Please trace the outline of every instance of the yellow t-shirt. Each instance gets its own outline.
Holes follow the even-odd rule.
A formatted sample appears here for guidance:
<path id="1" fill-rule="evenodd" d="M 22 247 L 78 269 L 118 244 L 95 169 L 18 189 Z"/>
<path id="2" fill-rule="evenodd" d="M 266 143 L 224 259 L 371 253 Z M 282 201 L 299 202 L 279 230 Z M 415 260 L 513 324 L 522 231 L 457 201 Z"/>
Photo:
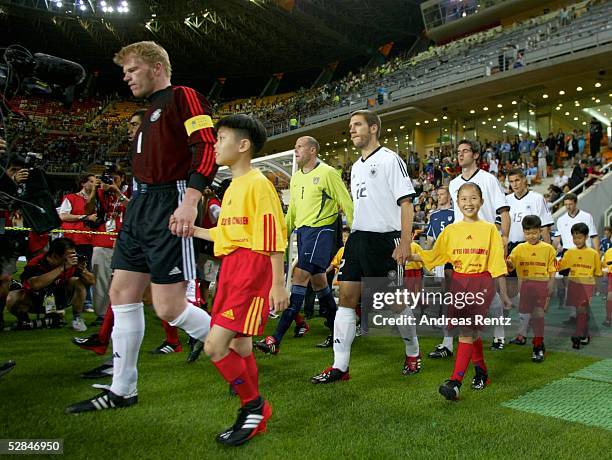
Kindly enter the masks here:
<path id="1" fill-rule="evenodd" d="M 422 269 L 423 267 L 423 262 L 417 261 L 409 261 L 411 262 L 406 262 L 405 266 L 405 270 L 415 270 Z M 411 243 L 411 250 L 412 254 L 414 254 L 421 255 L 423 250 L 422 249 L 419 244 L 413 241 Z"/>
<path id="2" fill-rule="evenodd" d="M 559 263 L 559 271 L 570 268 L 569 277 L 572 281 L 584 284 L 595 284 L 595 277 L 602 276 L 601 262 L 598 254 L 596 250 L 592 248 L 585 247 L 581 249 L 573 248 L 566 251 Z"/>
<path id="3" fill-rule="evenodd" d="M 612 248 L 610 248 L 604 253 L 603 262 L 603 268 L 607 270 L 608 274 L 612 274 Z"/>
<path id="4" fill-rule="evenodd" d="M 284 252 L 287 244 L 287 231 L 279 197 L 272 183 L 257 169 L 253 169 L 246 174 L 233 179 L 224 196 L 218 221 L 217 226 L 210 229 L 210 234 L 214 242 L 214 251 L 216 257 L 230 254 L 238 248 L 246 248 L 261 253 Z"/>
<path id="5" fill-rule="evenodd" d="M 507 273 L 504 257 L 503 242 L 499 233 L 494 224 L 480 220 L 475 222 L 460 221 L 446 226 L 439 236 L 431 250 L 422 250 L 421 257 L 426 268 L 430 270 L 434 267 L 449 262 L 453 264 L 453 270 L 459 273 L 470 274 L 489 272 L 492 277 L 499 277 Z"/>
<path id="6" fill-rule="evenodd" d="M 535 244 L 524 242 L 514 248 L 509 257 L 516 270 L 518 277 L 522 279 L 543 280 L 549 280 L 552 273 L 557 272 L 556 252 L 553 246 L 547 243 L 541 241 Z"/>

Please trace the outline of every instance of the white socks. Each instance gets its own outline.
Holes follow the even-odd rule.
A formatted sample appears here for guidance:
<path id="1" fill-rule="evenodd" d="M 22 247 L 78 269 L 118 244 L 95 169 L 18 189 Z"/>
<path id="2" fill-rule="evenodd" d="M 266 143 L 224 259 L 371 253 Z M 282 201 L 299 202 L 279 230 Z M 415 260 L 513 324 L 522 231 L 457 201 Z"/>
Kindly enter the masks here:
<path id="1" fill-rule="evenodd" d="M 414 314 L 411 308 L 407 307 L 400 313 L 395 315 L 397 319 L 401 318 L 400 324 L 397 326 L 405 345 L 406 355 L 410 357 L 414 357 L 418 356 L 420 352 L 418 339 L 416 331 L 416 324 L 411 325 L 402 323 L 407 322 L 407 318 L 414 317 Z"/>
<path id="2" fill-rule="evenodd" d="M 517 332 L 517 334 L 522 336 L 525 337 L 527 336 L 531 314 L 529 313 L 519 313 L 519 328 Z"/>
<path id="3" fill-rule="evenodd" d="M 453 336 L 447 336 L 445 335 L 441 344 L 452 352 L 453 350 Z M 447 332 L 446 329 L 445 332 Z"/>
<path id="4" fill-rule="evenodd" d="M 181 328 L 190 336 L 204 343 L 204 341 L 210 329 L 211 316 L 202 309 L 196 307 L 189 302 L 186 302 L 186 309 L 174 320 L 169 322 L 170 325 Z"/>
<path id="5" fill-rule="evenodd" d="M 114 317 L 114 325 L 112 333 L 113 359 L 113 378 L 111 387 L 111 391 L 120 396 L 130 396 L 136 393 L 138 372 L 137 367 L 138 355 L 143 338 L 145 329 L 145 324 L 143 307 L 143 303 L 134 303 L 132 304 L 116 305 L 112 306 Z"/>
<path id="6" fill-rule="evenodd" d="M 339 306 L 336 315 L 334 323 L 334 332 L 333 336 L 334 340 L 333 346 L 334 352 L 334 362 L 333 367 L 344 372 L 348 371 L 350 356 L 351 346 L 356 334 L 356 318 L 355 309 Z"/>
<path id="7" fill-rule="evenodd" d="M 495 295 L 491 303 L 489 310 L 491 317 L 496 318 L 503 317 L 504 314 L 503 309 L 503 305 L 499 294 L 495 292 Z M 505 337 L 503 322 L 501 325 L 496 325 L 494 328 L 494 337 L 500 339 L 504 339 Z"/>

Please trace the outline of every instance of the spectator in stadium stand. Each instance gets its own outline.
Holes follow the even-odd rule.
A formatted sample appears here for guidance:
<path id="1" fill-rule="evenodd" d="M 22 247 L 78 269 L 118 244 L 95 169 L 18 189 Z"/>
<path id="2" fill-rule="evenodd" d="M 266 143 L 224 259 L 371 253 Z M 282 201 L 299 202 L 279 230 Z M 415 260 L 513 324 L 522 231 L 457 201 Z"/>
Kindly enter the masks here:
<path id="1" fill-rule="evenodd" d="M 584 132 L 581 128 L 578 133 L 578 147 L 579 159 L 583 159 L 584 157 L 584 152 L 586 144 L 586 140 L 584 134 Z"/>
<path id="2" fill-rule="evenodd" d="M 93 274 L 88 271 L 86 263 L 83 257 L 77 254 L 75 245 L 69 238 L 58 238 L 51 243 L 48 251 L 32 259 L 26 266 L 21 275 L 23 285 L 22 289 L 11 291 L 7 299 L 7 307 L 10 312 L 17 317 L 17 329 L 30 329 L 29 313 L 36 314 L 45 314 L 49 296 L 53 296 L 56 309 L 61 310 L 71 305 L 73 313 L 73 329 L 78 330 L 77 324 L 82 323 L 81 315 L 86 294 L 86 288 L 93 285 L 95 281 Z"/>
<path id="3" fill-rule="evenodd" d="M 548 159 L 550 163 L 554 166 L 555 165 L 556 157 L 555 152 L 556 154 L 556 139 L 553 132 L 551 131 L 548 136 L 544 143 L 548 149 L 549 158 Z"/>
<path id="4" fill-rule="evenodd" d="M 574 159 L 578 152 L 578 146 L 577 133 L 575 129 L 573 132 L 569 134 L 566 144 L 566 150 L 568 154 L 568 158 L 570 162 L 570 166 L 574 166 Z"/>
<path id="5" fill-rule="evenodd" d="M 557 172 L 557 174 L 554 178 L 554 180 L 553 184 L 557 187 L 559 187 L 562 191 L 566 184 L 567 185 L 569 181 L 569 179 L 567 175 L 565 175 L 563 168 L 559 168 Z"/>
<path id="6" fill-rule="evenodd" d="M 113 180 L 112 184 L 103 183 L 98 178 L 96 182 L 97 192 L 97 200 L 104 218 L 99 227 L 94 230 L 101 233 L 108 232 L 118 233 L 122 225 L 124 212 L 129 201 L 128 194 L 128 188 L 125 184 L 125 174 L 119 166 L 108 169 Z M 92 256 L 92 270 L 96 278 L 96 283 L 93 294 L 93 303 L 96 319 L 90 326 L 97 326 L 101 325 L 109 303 L 109 291 L 112 271 L 111 264 L 115 242 L 117 237 L 113 235 L 98 234 L 92 236 L 93 251 Z"/>
<path id="7" fill-rule="evenodd" d="M 528 134 L 524 134 L 522 139 L 518 146 L 518 149 L 520 156 L 521 161 L 527 166 L 531 158 L 530 154 L 531 150 L 531 142 Z"/>
<path id="8" fill-rule="evenodd" d="M 594 117 L 592 117 L 589 130 L 590 136 L 589 143 L 590 141 L 590 149 L 591 157 L 595 158 L 599 155 L 600 151 L 600 145 L 603 135 L 603 130 L 602 123 Z"/>
<path id="9" fill-rule="evenodd" d="M 536 154 L 538 163 L 537 164 L 538 173 L 541 179 L 547 178 L 548 171 L 547 170 L 547 164 L 548 148 L 543 142 L 539 142 L 538 146 L 536 149 Z"/>
<path id="10" fill-rule="evenodd" d="M 565 135 L 561 128 L 560 127 L 556 136 L 556 142 L 555 151 L 557 154 L 557 158 L 560 162 L 561 161 L 560 157 L 560 153 L 565 151 Z"/>
<path id="11" fill-rule="evenodd" d="M 62 222 L 61 229 L 65 230 L 90 231 L 93 229 L 89 225 L 97 220 L 98 216 L 94 209 L 95 205 L 96 189 L 95 185 L 96 181 L 95 175 L 88 173 L 83 173 L 78 180 L 79 192 L 65 195 L 59 210 L 59 215 Z M 68 233 L 65 235 L 75 243 L 77 253 L 86 258 L 88 269 L 91 269 L 91 260 L 93 252 L 92 240 L 90 234 Z M 86 331 L 87 327 L 81 317 L 78 322 L 73 324 L 73 329 L 80 332 Z M 89 300 L 89 306 L 91 306 L 91 300 Z M 86 226 L 86 221 L 90 223 Z"/>
<path id="12" fill-rule="evenodd" d="M 569 189 L 571 190 L 577 186 L 584 181 L 588 174 L 587 168 L 587 164 L 586 160 L 580 160 L 580 162 L 574 167 L 571 175 L 568 182 Z M 581 188 L 575 191 L 576 194 L 580 194 L 583 189 Z"/>

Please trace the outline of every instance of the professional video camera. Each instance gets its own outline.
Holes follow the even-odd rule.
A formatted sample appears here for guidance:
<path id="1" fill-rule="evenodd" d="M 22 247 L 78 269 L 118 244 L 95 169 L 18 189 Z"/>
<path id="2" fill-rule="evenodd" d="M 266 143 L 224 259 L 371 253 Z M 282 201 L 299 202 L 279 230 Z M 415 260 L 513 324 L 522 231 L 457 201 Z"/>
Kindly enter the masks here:
<path id="1" fill-rule="evenodd" d="M 18 45 L 13 45 L 6 48 L 3 57 L 5 64 L 0 64 L 0 87 L 4 89 L 4 97 L 7 101 L 21 88 L 28 94 L 43 96 L 48 96 L 61 100 L 66 107 L 70 106 L 74 98 L 75 86 L 84 81 L 86 73 L 82 66 L 74 62 L 57 57 L 41 53 L 32 54 L 29 50 Z"/>
<path id="2" fill-rule="evenodd" d="M 29 50 L 19 45 L 12 45 L 5 48 L 2 57 L 4 62 L 0 64 L 0 119 L 5 123 L 3 127 L 5 133 L 10 131 L 7 124 L 10 100 L 20 89 L 30 94 L 54 97 L 62 101 L 68 107 L 74 99 L 75 86 L 84 81 L 86 75 L 82 65 L 57 57 L 41 53 L 32 54 Z M 3 208 L 13 207 L 21 209 L 26 224 L 33 228 L 35 232 L 41 233 L 59 227 L 61 223 L 51 196 L 44 171 L 38 166 L 43 154 L 30 152 L 22 156 L 22 161 L 29 170 L 28 180 L 17 188 L 8 177 L 4 167 L 0 167 L 0 200 Z M 6 134 L 1 134 L 9 144 L 12 139 L 6 139 Z M 10 146 L 7 150 L 7 159 L 10 154 Z"/>

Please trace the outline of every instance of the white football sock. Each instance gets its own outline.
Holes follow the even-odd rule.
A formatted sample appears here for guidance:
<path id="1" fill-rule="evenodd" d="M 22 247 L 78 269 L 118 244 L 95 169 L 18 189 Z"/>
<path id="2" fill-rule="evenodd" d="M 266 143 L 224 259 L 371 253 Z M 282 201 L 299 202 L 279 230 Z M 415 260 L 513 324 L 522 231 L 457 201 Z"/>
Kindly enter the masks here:
<path id="1" fill-rule="evenodd" d="M 410 318 L 415 318 L 414 313 L 411 308 L 407 307 L 400 313 L 395 315 L 396 319 L 400 319 L 402 324 L 398 324 L 397 326 L 405 345 L 405 351 L 407 356 L 414 357 L 418 356 L 420 352 L 418 339 L 416 329 L 416 323 L 411 325 L 409 324 L 403 324 Z"/>
<path id="2" fill-rule="evenodd" d="M 501 317 L 503 317 L 503 305 L 500 297 L 498 293 L 496 293 L 491 303 L 489 310 L 491 317 L 497 320 Z M 503 323 L 494 327 L 494 338 L 504 339 L 505 335 L 504 328 Z"/>
<path id="3" fill-rule="evenodd" d="M 356 334 L 356 320 L 355 309 L 339 306 L 336 315 L 334 323 L 334 341 L 333 345 L 334 353 L 334 362 L 333 367 L 344 372 L 348 370 L 350 356 L 351 346 Z"/>
<path id="4" fill-rule="evenodd" d="M 445 335 L 442 342 L 442 345 L 451 351 L 453 351 L 453 344 L 454 338 L 451 336 L 447 336 Z"/>
<path id="5" fill-rule="evenodd" d="M 577 315 L 576 311 L 576 307 L 574 306 L 566 306 L 566 307 L 569 311 L 569 317 L 575 319 Z"/>
<path id="6" fill-rule="evenodd" d="M 111 387 L 111 391 L 116 394 L 122 396 L 128 396 L 136 393 L 138 372 L 137 371 L 137 364 L 140 347 L 144 336 L 145 326 L 143 303 L 132 303 L 134 304 L 112 305 L 114 316 L 114 324 L 112 332 L 113 358 L 113 378 Z"/>
<path id="7" fill-rule="evenodd" d="M 196 307 L 187 301 L 185 309 L 175 320 L 169 322 L 170 325 L 181 328 L 190 336 L 204 343 L 204 341 L 210 329 L 211 316 L 207 312 L 200 308 Z"/>
<path id="8" fill-rule="evenodd" d="M 520 319 L 519 328 L 517 334 L 522 336 L 525 337 L 527 336 L 531 314 L 529 313 L 519 313 L 519 321 Z"/>

